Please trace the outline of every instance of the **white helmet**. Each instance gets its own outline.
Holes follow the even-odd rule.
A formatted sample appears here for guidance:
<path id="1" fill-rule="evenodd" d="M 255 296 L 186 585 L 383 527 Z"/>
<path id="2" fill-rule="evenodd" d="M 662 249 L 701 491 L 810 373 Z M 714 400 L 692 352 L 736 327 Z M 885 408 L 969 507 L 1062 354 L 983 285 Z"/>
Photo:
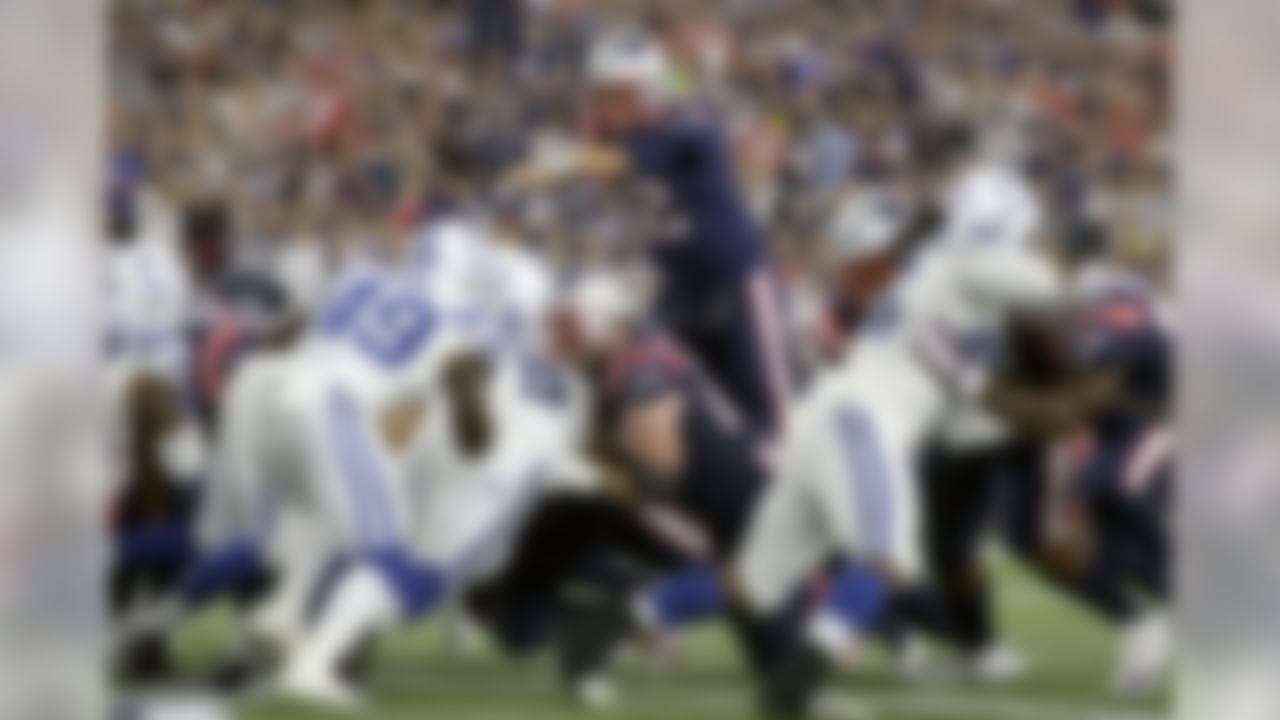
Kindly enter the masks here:
<path id="1" fill-rule="evenodd" d="M 880 254 L 890 248 L 901 231 L 905 221 L 904 207 L 888 192 L 870 191 L 850 196 L 836 207 L 826 232 L 826 242 L 829 255 L 835 261 L 856 260 Z"/>
<path id="2" fill-rule="evenodd" d="M 599 85 L 623 84 L 636 86 L 647 99 L 660 101 L 668 91 L 669 65 L 666 54 L 658 43 L 641 33 L 634 31 L 616 31 L 606 34 L 592 45 L 588 54 L 586 71 L 588 82 Z"/>
<path id="3" fill-rule="evenodd" d="M 947 200 L 947 215 L 943 238 L 945 242 L 959 246 L 980 247 L 1015 247 L 1025 245 L 1033 241 L 1041 220 L 1041 207 L 1028 183 L 1014 172 L 997 166 L 984 166 L 967 171 L 953 186 Z"/>
<path id="4" fill-rule="evenodd" d="M 599 345 L 607 341 L 610 335 L 623 325 L 640 319 L 644 311 L 644 303 L 639 292 L 633 292 L 619 275 L 603 270 L 591 270 L 575 280 L 567 291 L 562 305 L 576 317 L 585 341 L 591 345 Z"/>

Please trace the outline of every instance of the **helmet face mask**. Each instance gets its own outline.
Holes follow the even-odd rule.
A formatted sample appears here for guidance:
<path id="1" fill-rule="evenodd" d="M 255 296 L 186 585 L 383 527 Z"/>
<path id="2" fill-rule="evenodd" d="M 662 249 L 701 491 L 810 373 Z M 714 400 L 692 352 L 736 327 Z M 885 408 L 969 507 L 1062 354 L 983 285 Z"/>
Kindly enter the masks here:
<path id="1" fill-rule="evenodd" d="M 587 364 L 607 353 L 631 329 L 642 313 L 642 306 L 636 292 L 631 292 L 623 279 L 605 271 L 595 271 L 577 280 L 566 291 L 552 314 L 551 336 L 559 354 L 581 364 Z"/>
<path id="2" fill-rule="evenodd" d="M 827 257 L 834 263 L 853 262 L 885 254 L 891 251 L 905 224 L 905 210 L 891 194 L 872 191 L 861 193 L 843 202 L 835 209 L 826 232 Z"/>
<path id="3" fill-rule="evenodd" d="M 652 110 L 663 102 L 666 96 L 669 67 L 665 52 L 657 43 L 641 34 L 633 32 L 616 32 L 603 37 L 591 47 L 587 57 L 586 76 L 591 90 L 589 105 L 593 120 L 601 131 L 610 134 L 623 133 L 635 128 Z"/>

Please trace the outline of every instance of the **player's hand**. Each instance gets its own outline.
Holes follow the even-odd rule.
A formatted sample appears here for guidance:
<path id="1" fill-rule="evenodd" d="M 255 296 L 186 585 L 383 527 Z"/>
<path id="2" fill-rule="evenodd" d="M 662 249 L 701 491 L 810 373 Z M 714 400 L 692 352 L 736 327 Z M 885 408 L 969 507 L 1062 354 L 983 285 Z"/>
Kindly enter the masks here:
<path id="1" fill-rule="evenodd" d="M 1113 370 L 1108 370 L 1087 375 L 1080 383 L 1079 395 L 1079 401 L 1084 412 L 1091 415 L 1099 411 L 1113 402 L 1120 392 L 1122 381 L 1120 373 Z"/>

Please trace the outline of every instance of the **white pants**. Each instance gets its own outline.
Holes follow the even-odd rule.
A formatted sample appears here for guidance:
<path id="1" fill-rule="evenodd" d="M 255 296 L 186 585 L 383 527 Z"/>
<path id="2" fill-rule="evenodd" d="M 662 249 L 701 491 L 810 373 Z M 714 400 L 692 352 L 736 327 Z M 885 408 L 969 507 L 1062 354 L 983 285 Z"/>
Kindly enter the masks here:
<path id="1" fill-rule="evenodd" d="M 469 458 L 460 453 L 447 435 L 447 428 L 442 428 L 414 448 L 410 471 L 415 493 L 416 524 L 413 541 L 414 554 L 442 568 L 454 588 L 461 588 L 496 573 L 505 561 L 531 507 L 541 492 L 545 478 L 534 447 L 501 431 L 496 446 L 482 457 Z"/>
<path id="2" fill-rule="evenodd" d="M 235 539 L 249 539 L 277 553 L 289 546 L 317 557 L 329 551 L 364 551 L 396 546 L 407 538 L 402 486 L 390 453 L 377 433 L 377 415 L 355 396 L 293 355 L 256 356 L 237 372 L 229 389 L 224 408 L 213 477 L 201 519 L 201 539 L 207 546 Z M 277 527 L 287 521 L 292 539 L 287 543 L 274 542 Z"/>
<path id="3" fill-rule="evenodd" d="M 920 565 L 918 500 L 913 460 L 923 419 L 890 399 L 891 392 L 845 392 L 838 383 L 827 380 L 816 386 L 792 415 L 778 457 L 778 471 L 754 517 L 738 559 L 737 572 L 749 602 L 760 612 L 776 610 L 820 565 L 834 556 L 877 563 L 901 578 L 918 574 Z"/>
<path id="4" fill-rule="evenodd" d="M 447 421 L 449 413 L 443 406 L 428 419 L 429 425 L 411 448 L 406 471 L 415 510 L 414 548 L 416 555 L 444 569 L 454 587 L 463 587 L 496 573 L 505 562 L 532 506 L 547 488 L 551 473 L 562 465 L 558 461 L 572 442 L 561 413 L 548 411 L 524 398 L 510 375 L 501 374 L 488 390 L 495 427 L 494 443 L 480 456 L 473 458 L 459 448 Z"/>

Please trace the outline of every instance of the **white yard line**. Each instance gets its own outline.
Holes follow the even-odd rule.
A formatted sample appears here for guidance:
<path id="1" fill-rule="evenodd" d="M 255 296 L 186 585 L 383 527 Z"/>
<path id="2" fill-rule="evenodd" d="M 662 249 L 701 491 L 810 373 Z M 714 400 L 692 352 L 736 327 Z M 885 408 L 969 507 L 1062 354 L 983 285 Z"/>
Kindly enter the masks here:
<path id="1" fill-rule="evenodd" d="M 901 692 L 878 691 L 870 693 L 846 694 L 850 701 L 868 703 L 873 710 L 892 713 L 905 713 L 944 720 L 948 718 L 980 716 L 987 720 L 1164 720 L 1163 716 L 1152 713 L 1083 703 L 970 694 L 957 692 L 940 693 L 905 690 Z"/>
<path id="2" fill-rule="evenodd" d="M 839 720 L 877 720 L 905 714 L 939 720 L 969 719 L 994 720 L 1166 720 L 1167 716 L 1156 712 L 1094 702 L 996 695 L 989 690 L 970 692 L 905 686 L 901 690 L 881 689 L 863 691 L 833 690 L 828 693 L 833 717 Z M 643 706 L 668 703 L 730 713 L 742 711 L 750 700 L 749 688 L 726 682 L 699 679 L 688 683 L 645 683 L 628 689 L 626 682 L 622 683 L 622 703 Z M 480 695 L 492 696 L 505 689 L 526 700 L 528 691 L 535 689 L 541 695 L 540 678 L 530 676 L 534 683 L 496 683 L 466 672 L 453 673 L 434 667 L 427 671 L 404 672 L 408 668 L 386 668 L 378 673 L 379 685 L 391 681 L 398 695 L 412 688 L 422 688 L 425 703 L 429 703 L 432 686 L 473 689 Z M 857 714 L 859 708 L 871 710 L 870 716 Z"/>

